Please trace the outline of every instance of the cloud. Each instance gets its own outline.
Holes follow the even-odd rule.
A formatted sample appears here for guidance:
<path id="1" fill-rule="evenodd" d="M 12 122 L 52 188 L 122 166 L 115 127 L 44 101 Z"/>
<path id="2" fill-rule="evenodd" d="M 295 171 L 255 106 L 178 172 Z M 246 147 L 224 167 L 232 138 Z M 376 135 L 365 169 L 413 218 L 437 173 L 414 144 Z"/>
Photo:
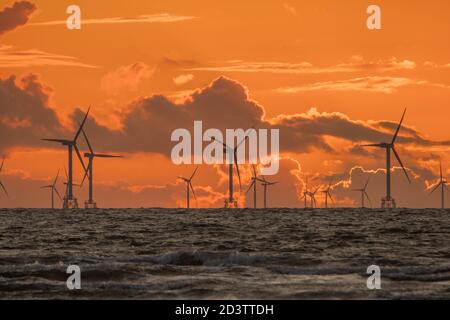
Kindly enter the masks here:
<path id="1" fill-rule="evenodd" d="M 17 1 L 11 7 L 7 7 L 0 12 L 0 36 L 6 32 L 11 31 L 15 29 L 20 26 L 25 25 L 28 21 L 30 16 L 37 8 L 33 3 L 26 1 Z"/>
<path id="2" fill-rule="evenodd" d="M 182 85 L 187 83 L 193 80 L 194 79 L 194 75 L 190 74 L 186 74 L 184 75 L 180 75 L 174 78 L 173 77 L 173 82 L 177 85 Z"/>
<path id="3" fill-rule="evenodd" d="M 429 84 L 427 81 L 410 79 L 411 78 L 395 77 L 386 77 L 373 76 L 369 77 L 365 77 L 342 80 L 322 82 L 318 82 L 301 86 L 279 88 L 275 90 L 280 93 L 294 93 L 312 91 L 318 91 L 322 90 L 327 91 L 355 91 L 370 92 L 391 94 L 401 87 L 412 85 L 422 85 Z"/>
<path id="4" fill-rule="evenodd" d="M 49 53 L 36 49 L 22 50 L 18 50 L 10 46 L 4 45 L 0 45 L 0 68 L 16 68 L 27 67 L 50 66 L 78 67 L 87 68 L 97 68 L 95 66 L 79 62 L 77 58 L 69 56 Z"/>
<path id="5" fill-rule="evenodd" d="M 3 138 L 0 141 L 0 150 L 18 146 L 44 146 L 40 139 L 49 136 L 65 134 L 65 131 L 58 118 L 55 112 L 49 105 L 49 97 L 51 90 L 47 87 L 39 82 L 35 75 L 30 75 L 18 80 L 13 76 L 5 79 L 0 79 L 0 134 Z"/>
<path id="6" fill-rule="evenodd" d="M 283 3 L 283 8 L 289 13 L 294 16 L 297 16 L 297 11 L 295 7 L 288 3 Z"/>
<path id="7" fill-rule="evenodd" d="M 107 74 L 102 78 L 101 83 L 101 89 L 107 93 L 112 95 L 116 95 L 122 91 L 136 91 L 141 83 L 143 81 L 150 78 L 153 75 L 154 69 L 145 64 L 146 63 L 138 62 L 130 65 L 122 66 L 115 70 Z"/>
<path id="8" fill-rule="evenodd" d="M 135 17 L 119 17 L 99 18 L 85 19 L 83 17 L 81 21 L 82 25 L 117 24 L 145 23 L 169 23 L 197 19 L 197 17 L 193 16 L 181 16 L 164 13 L 160 14 L 152 14 L 142 15 Z M 38 26 L 65 25 L 67 20 L 56 20 L 54 21 L 38 22 L 29 25 Z"/>
<path id="9" fill-rule="evenodd" d="M 191 71 L 203 71 L 226 72 L 263 73 L 300 74 L 342 73 L 365 72 L 383 72 L 399 70 L 411 70 L 417 66 L 414 62 L 407 60 L 399 60 L 395 57 L 385 61 L 383 60 L 372 62 L 364 62 L 361 57 L 352 57 L 350 62 L 324 67 L 315 66 L 309 62 L 290 63 L 288 62 L 251 62 L 239 60 L 231 60 L 206 66 L 185 69 Z"/>
<path id="10" fill-rule="evenodd" d="M 223 131 L 228 128 L 276 128 L 280 130 L 280 152 L 306 153 L 316 149 L 331 153 L 337 153 L 329 137 L 344 140 L 349 146 L 363 142 L 373 142 L 390 141 L 395 126 L 398 120 L 366 121 L 353 120 L 343 113 L 335 112 L 321 112 L 313 108 L 304 113 L 286 115 L 282 114 L 272 118 L 266 118 L 264 107 L 250 98 L 249 92 L 241 83 L 221 76 L 206 86 L 188 93 L 183 100 L 177 103 L 162 95 L 156 95 L 134 99 L 120 116 L 121 122 L 121 130 L 113 130 L 98 123 L 95 118 L 90 117 L 85 128 L 103 151 L 158 153 L 169 157 L 173 144 L 170 140 L 173 129 L 182 128 L 192 130 L 194 120 L 202 120 L 204 128 L 217 128 Z M 36 141 L 35 123 L 39 126 L 41 120 L 41 110 L 52 111 L 48 105 L 48 90 L 33 77 L 29 79 L 21 80 L 30 85 L 17 85 L 14 77 L 3 80 L 0 84 L 0 101 L 5 101 L 2 105 L 2 115 L 8 115 L 9 125 L 2 125 L 2 136 L 19 136 L 15 143 L 22 146 L 42 145 Z M 450 141 L 433 141 L 428 139 L 415 129 L 408 126 L 407 118 L 397 142 L 424 147 L 437 146 L 450 146 Z M 15 95 L 29 99 L 30 112 L 18 113 L 17 104 L 22 100 L 14 100 Z M 71 116 L 73 123 L 83 117 L 83 111 L 76 109 Z M 53 127 L 65 127 L 55 120 L 47 124 Z M 30 132 L 25 130 L 27 124 L 32 124 Z M 12 129 L 16 125 L 20 130 Z M 30 86 L 34 88 L 31 92 Z"/>

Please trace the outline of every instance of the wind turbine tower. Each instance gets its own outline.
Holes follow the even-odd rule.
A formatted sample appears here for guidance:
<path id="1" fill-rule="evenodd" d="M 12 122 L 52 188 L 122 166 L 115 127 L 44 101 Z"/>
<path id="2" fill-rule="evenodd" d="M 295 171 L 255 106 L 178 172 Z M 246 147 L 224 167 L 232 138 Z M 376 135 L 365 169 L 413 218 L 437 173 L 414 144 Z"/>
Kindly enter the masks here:
<path id="1" fill-rule="evenodd" d="M 351 191 L 360 192 L 361 192 L 361 208 L 365 208 L 365 198 L 367 198 L 372 208 L 372 204 L 369 196 L 367 192 L 367 188 L 370 180 L 370 177 L 369 177 L 366 182 L 363 188 L 358 189 L 354 189 Z"/>
<path id="2" fill-rule="evenodd" d="M 85 173 L 87 170 L 80 153 L 77 144 L 77 140 L 82 130 L 88 116 L 90 108 L 89 108 L 86 113 L 84 118 L 73 139 L 74 140 L 54 139 L 42 139 L 43 141 L 47 141 L 56 142 L 62 144 L 63 146 L 67 146 L 68 154 L 68 168 L 69 172 L 68 174 L 67 189 L 67 193 L 64 199 L 63 204 L 63 208 L 68 209 L 78 208 L 78 203 L 77 199 L 73 196 L 73 176 L 72 157 L 73 149 L 74 149 L 81 164 L 83 167 Z"/>
<path id="3" fill-rule="evenodd" d="M 188 210 L 190 207 L 190 191 L 191 189 L 195 199 L 197 201 L 194 189 L 192 185 L 192 180 L 196 173 L 198 169 L 198 166 L 197 166 L 194 171 L 190 177 L 191 178 L 187 178 L 179 176 L 178 179 L 180 179 L 186 182 L 186 203 Z"/>
<path id="4" fill-rule="evenodd" d="M 85 132 L 82 128 L 82 132 L 89 149 L 89 153 L 84 153 L 84 157 L 88 158 L 88 167 L 83 178 L 82 185 L 87 175 L 89 180 L 89 199 L 85 203 L 85 209 L 92 208 L 97 208 L 97 205 L 93 198 L 93 166 L 94 158 L 122 158 L 124 157 L 119 155 L 115 155 L 103 154 L 95 153 Z"/>
<path id="5" fill-rule="evenodd" d="M 396 204 L 395 200 L 391 195 L 391 151 L 393 152 L 397 160 L 401 166 L 410 184 L 411 181 L 407 172 L 395 148 L 395 142 L 402 125 L 406 112 L 406 108 L 403 113 L 402 117 L 393 137 L 392 141 L 389 143 L 382 142 L 382 143 L 362 145 L 365 147 L 375 147 L 385 149 L 386 153 L 386 197 L 382 198 L 381 205 L 382 208 L 396 208 Z"/>
<path id="6" fill-rule="evenodd" d="M 440 186 L 441 188 L 441 208 L 444 209 L 445 209 L 445 191 L 448 190 L 447 186 L 448 182 L 443 178 L 442 163 L 440 165 L 440 178 L 439 182 L 433 189 L 430 193 L 430 195 L 434 193 Z"/>
<path id="7" fill-rule="evenodd" d="M 58 172 L 52 184 L 50 185 L 43 186 L 40 188 L 45 189 L 50 189 L 51 191 L 51 208 L 54 209 L 54 193 L 56 193 L 60 200 L 63 200 L 58 191 L 56 187 L 56 185 L 59 175 L 59 169 Z"/>

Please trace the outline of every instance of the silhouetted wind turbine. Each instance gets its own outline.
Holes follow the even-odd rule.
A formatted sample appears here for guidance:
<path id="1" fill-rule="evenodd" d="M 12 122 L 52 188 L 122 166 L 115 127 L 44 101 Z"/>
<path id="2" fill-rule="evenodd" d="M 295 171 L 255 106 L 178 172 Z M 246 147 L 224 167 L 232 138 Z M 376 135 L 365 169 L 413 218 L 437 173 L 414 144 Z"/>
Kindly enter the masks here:
<path id="1" fill-rule="evenodd" d="M 333 204 L 334 202 L 331 193 L 331 187 L 333 180 L 334 179 L 330 179 L 330 181 L 328 185 L 327 189 L 320 191 L 325 194 L 325 208 L 328 208 L 328 199 L 329 197 Z"/>
<path id="2" fill-rule="evenodd" d="M 9 197 L 8 193 L 5 186 L 4 185 L 0 180 L 0 185 L 7 197 Z M 3 157 L 2 162 L 0 168 L 0 173 L 1 173 L 3 168 L 5 159 Z"/>
<path id="3" fill-rule="evenodd" d="M 59 175 L 59 170 L 58 170 L 57 174 L 53 182 L 53 184 L 40 187 L 44 189 L 46 189 L 44 188 L 51 189 L 51 208 L 54 209 L 54 193 L 56 193 L 60 200 L 63 200 L 60 195 L 56 187 L 56 185 Z"/>
<path id="4" fill-rule="evenodd" d="M 402 125 L 406 112 L 406 108 L 403 113 L 402 117 L 393 137 L 392 141 L 389 143 L 384 143 L 361 145 L 367 147 L 375 147 L 382 148 L 386 150 L 386 196 L 382 200 L 381 208 L 395 208 L 396 206 L 395 200 L 391 196 L 391 151 L 393 152 L 397 160 L 401 166 L 410 184 L 411 181 L 407 172 L 395 148 L 395 142 Z"/>
<path id="5" fill-rule="evenodd" d="M 439 182 L 433 189 L 430 193 L 430 195 L 435 192 L 438 188 L 439 187 L 441 187 L 441 208 L 444 209 L 445 209 L 445 197 L 444 199 L 445 194 L 445 190 L 449 191 L 448 190 L 447 186 L 448 182 L 443 178 L 442 163 L 440 163 L 440 178 Z"/>
<path id="6" fill-rule="evenodd" d="M 279 182 L 270 182 L 265 179 L 265 177 L 262 177 L 263 182 L 260 184 L 263 186 L 264 194 L 264 209 L 268 208 L 267 207 L 267 187 L 270 186 L 277 184 Z"/>
<path id="7" fill-rule="evenodd" d="M 238 162 L 237 159 L 237 152 L 238 148 L 242 145 L 242 143 L 248 139 L 248 138 L 247 134 L 244 139 L 240 142 L 238 143 L 234 149 L 230 147 L 223 142 L 219 140 L 214 137 L 213 136 L 212 141 L 215 141 L 223 145 L 223 149 L 224 153 L 229 153 L 233 155 L 233 159 L 232 163 L 229 164 L 229 197 L 225 202 L 225 207 L 228 208 L 237 208 L 237 201 L 233 196 L 233 162 L 236 167 L 239 183 L 240 190 L 242 188 Z"/>
<path id="8" fill-rule="evenodd" d="M 252 181 L 246 193 L 248 193 L 253 186 L 253 196 L 254 208 L 257 208 L 257 191 L 256 187 L 257 185 L 257 181 L 259 181 L 263 183 L 267 182 L 257 177 L 256 169 L 254 165 L 252 165 L 253 177 L 252 175 L 251 181 Z"/>
<path id="9" fill-rule="evenodd" d="M 196 200 L 197 200 L 194 189 L 192 185 L 192 180 L 198 169 L 198 166 L 197 166 L 194 171 L 190 177 L 191 178 L 187 178 L 179 176 L 178 179 L 180 179 L 187 183 L 186 184 L 187 189 L 186 192 L 187 192 L 186 197 L 186 202 L 188 210 L 190 207 L 190 191 L 191 189 L 195 199 Z"/>
<path id="10" fill-rule="evenodd" d="M 305 182 L 306 180 L 305 185 L 305 190 L 303 192 L 303 197 L 300 199 L 303 200 L 304 198 L 304 207 L 306 210 L 307 206 L 307 196 L 309 195 L 308 186 L 308 177 L 306 177 Z"/>
<path id="11" fill-rule="evenodd" d="M 94 152 L 89 140 L 83 128 L 82 132 L 90 152 L 84 153 L 84 157 L 88 158 L 88 167 L 86 171 L 81 184 L 83 184 L 86 177 L 88 175 L 89 183 L 89 199 L 85 203 L 85 208 L 97 208 L 96 203 L 93 198 L 93 164 L 94 158 L 123 158 L 123 156 L 118 155 L 100 154 Z"/>
<path id="12" fill-rule="evenodd" d="M 313 208 L 317 207 L 317 205 L 315 197 L 316 194 L 320 188 L 320 185 L 319 188 L 318 186 L 314 192 L 309 192 L 309 194 L 311 201 L 311 208 Z"/>
<path id="13" fill-rule="evenodd" d="M 360 192 L 361 192 L 361 208 L 365 208 L 365 197 L 367 197 L 372 208 L 372 204 L 369 196 L 367 192 L 367 188 L 370 180 L 370 175 L 366 182 L 363 188 L 359 189 L 354 189 L 351 191 Z"/>
<path id="14" fill-rule="evenodd" d="M 54 139 L 43 139 L 41 140 L 60 143 L 64 146 L 67 146 L 68 150 L 68 166 L 69 174 L 68 172 L 67 190 L 67 194 L 64 200 L 63 208 L 78 208 L 78 204 L 77 200 L 73 195 L 73 178 L 72 157 L 72 153 L 74 148 L 80 162 L 83 167 L 85 173 L 87 170 L 80 153 L 77 144 L 77 140 L 82 130 L 88 116 L 90 108 L 89 108 L 86 113 L 84 118 L 82 122 L 73 139 L 74 140 Z"/>

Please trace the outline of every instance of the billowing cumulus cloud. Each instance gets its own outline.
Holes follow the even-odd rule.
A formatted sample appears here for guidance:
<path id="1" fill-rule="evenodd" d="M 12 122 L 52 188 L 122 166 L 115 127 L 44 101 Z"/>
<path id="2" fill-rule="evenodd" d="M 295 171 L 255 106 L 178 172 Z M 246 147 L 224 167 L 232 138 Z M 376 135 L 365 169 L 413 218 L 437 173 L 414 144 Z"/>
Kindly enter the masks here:
<path id="1" fill-rule="evenodd" d="M 0 35 L 4 34 L 4 33 L 15 29 L 18 27 L 23 25 L 27 23 L 31 14 L 36 10 L 36 6 L 32 3 L 28 1 L 16 1 L 11 7 L 7 7 L 0 11 Z"/>
<path id="2" fill-rule="evenodd" d="M 328 137 L 338 138 L 347 141 L 351 145 L 362 142 L 375 142 L 390 141 L 398 119 L 391 121 L 363 121 L 353 120 L 343 113 L 335 112 L 329 113 L 311 109 L 307 112 L 289 115 L 280 115 L 271 119 L 266 118 L 264 107 L 250 98 L 248 90 L 238 82 L 221 76 L 203 88 L 195 90 L 179 104 L 162 95 L 156 95 L 135 99 L 121 116 L 121 130 L 113 130 L 101 125 L 91 116 L 87 122 L 86 129 L 99 146 L 105 151 L 158 153 L 169 156 L 173 144 L 170 140 L 172 131 L 179 128 L 193 129 L 193 120 L 202 120 L 204 128 L 216 128 L 223 130 L 230 128 L 280 128 L 280 152 L 304 153 L 314 148 L 330 152 L 335 151 Z M 11 122 L 10 126 L 3 125 L 4 130 L 12 130 L 11 135 L 22 138 L 16 140 L 16 144 L 35 145 L 36 129 L 46 112 L 52 112 L 48 105 L 48 94 L 34 77 L 24 79 L 19 86 L 13 77 L 0 82 L 0 99 L 9 102 L 1 105 Z M 438 142 L 430 141 L 414 128 L 408 127 L 406 122 L 397 143 L 415 144 L 420 146 L 449 145 L 448 141 Z M 14 95 L 27 98 L 33 111 L 26 114 L 17 112 L 17 99 L 13 100 Z M 26 126 L 27 122 L 34 124 L 25 131 L 15 130 L 10 127 L 15 124 L 19 127 Z M 76 110 L 72 116 L 73 120 L 82 118 L 82 111 Z M 56 119 L 45 129 L 62 126 Z"/>

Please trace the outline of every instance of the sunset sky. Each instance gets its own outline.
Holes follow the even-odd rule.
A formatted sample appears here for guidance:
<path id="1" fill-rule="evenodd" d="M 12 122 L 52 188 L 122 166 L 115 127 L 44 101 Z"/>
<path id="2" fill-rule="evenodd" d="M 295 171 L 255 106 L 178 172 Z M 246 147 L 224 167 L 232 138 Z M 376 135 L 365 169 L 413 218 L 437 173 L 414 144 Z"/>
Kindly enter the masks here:
<path id="1" fill-rule="evenodd" d="M 372 176 L 368 191 L 374 206 L 379 206 L 385 184 L 385 157 L 382 149 L 362 149 L 359 144 L 389 141 L 405 107 L 407 112 L 397 148 L 413 180 L 409 185 L 398 166 L 393 169 L 393 195 L 400 207 L 439 207 L 439 193 L 428 196 L 429 189 L 437 182 L 441 157 L 445 175 L 450 176 L 450 41 L 450 2 L 446 0 L 344 1 L 319 0 L 315 1 L 236 1 L 158 0 L 154 1 L 58 0 L 0 1 L 0 155 L 5 155 L 5 164 L 0 176 L 10 195 L 0 194 L 0 207 L 49 207 L 49 190 L 39 188 L 49 183 L 60 169 L 59 191 L 63 194 L 64 168 L 67 164 L 67 152 L 62 146 L 39 140 L 43 138 L 71 138 L 82 114 L 91 105 L 91 114 L 85 128 L 96 151 L 123 154 L 125 159 L 97 159 L 94 170 L 94 197 L 100 207 L 185 207 L 185 184 L 176 180 L 179 175 L 189 176 L 194 165 L 175 166 L 170 160 L 170 133 L 177 128 L 192 129 L 193 120 L 202 120 L 206 128 L 280 128 L 281 165 L 279 174 L 268 179 L 280 182 L 269 190 L 269 206 L 290 207 L 303 206 L 302 195 L 305 177 L 309 177 L 311 189 L 324 185 L 333 177 L 333 195 L 336 206 L 359 206 L 360 195 L 350 190 L 362 186 L 368 177 Z M 193 182 L 198 200 L 191 203 L 200 207 L 222 207 L 227 191 L 227 168 L 223 165 L 201 165 Z M 382 30 L 368 30 L 366 9 L 372 3 L 381 7 Z M 67 7 L 73 3 L 81 8 L 81 31 L 66 28 Z M 251 205 L 251 192 L 244 194 L 250 182 L 250 166 L 242 165 L 243 181 L 240 204 Z M 86 186 L 74 190 L 81 207 L 87 197 Z M 75 182 L 80 182 L 84 174 L 74 157 Z M 321 193 L 317 198 L 319 206 L 324 206 Z M 260 206 L 262 202 L 262 188 L 258 187 Z M 86 151 L 86 144 L 80 138 L 80 147 Z"/>

